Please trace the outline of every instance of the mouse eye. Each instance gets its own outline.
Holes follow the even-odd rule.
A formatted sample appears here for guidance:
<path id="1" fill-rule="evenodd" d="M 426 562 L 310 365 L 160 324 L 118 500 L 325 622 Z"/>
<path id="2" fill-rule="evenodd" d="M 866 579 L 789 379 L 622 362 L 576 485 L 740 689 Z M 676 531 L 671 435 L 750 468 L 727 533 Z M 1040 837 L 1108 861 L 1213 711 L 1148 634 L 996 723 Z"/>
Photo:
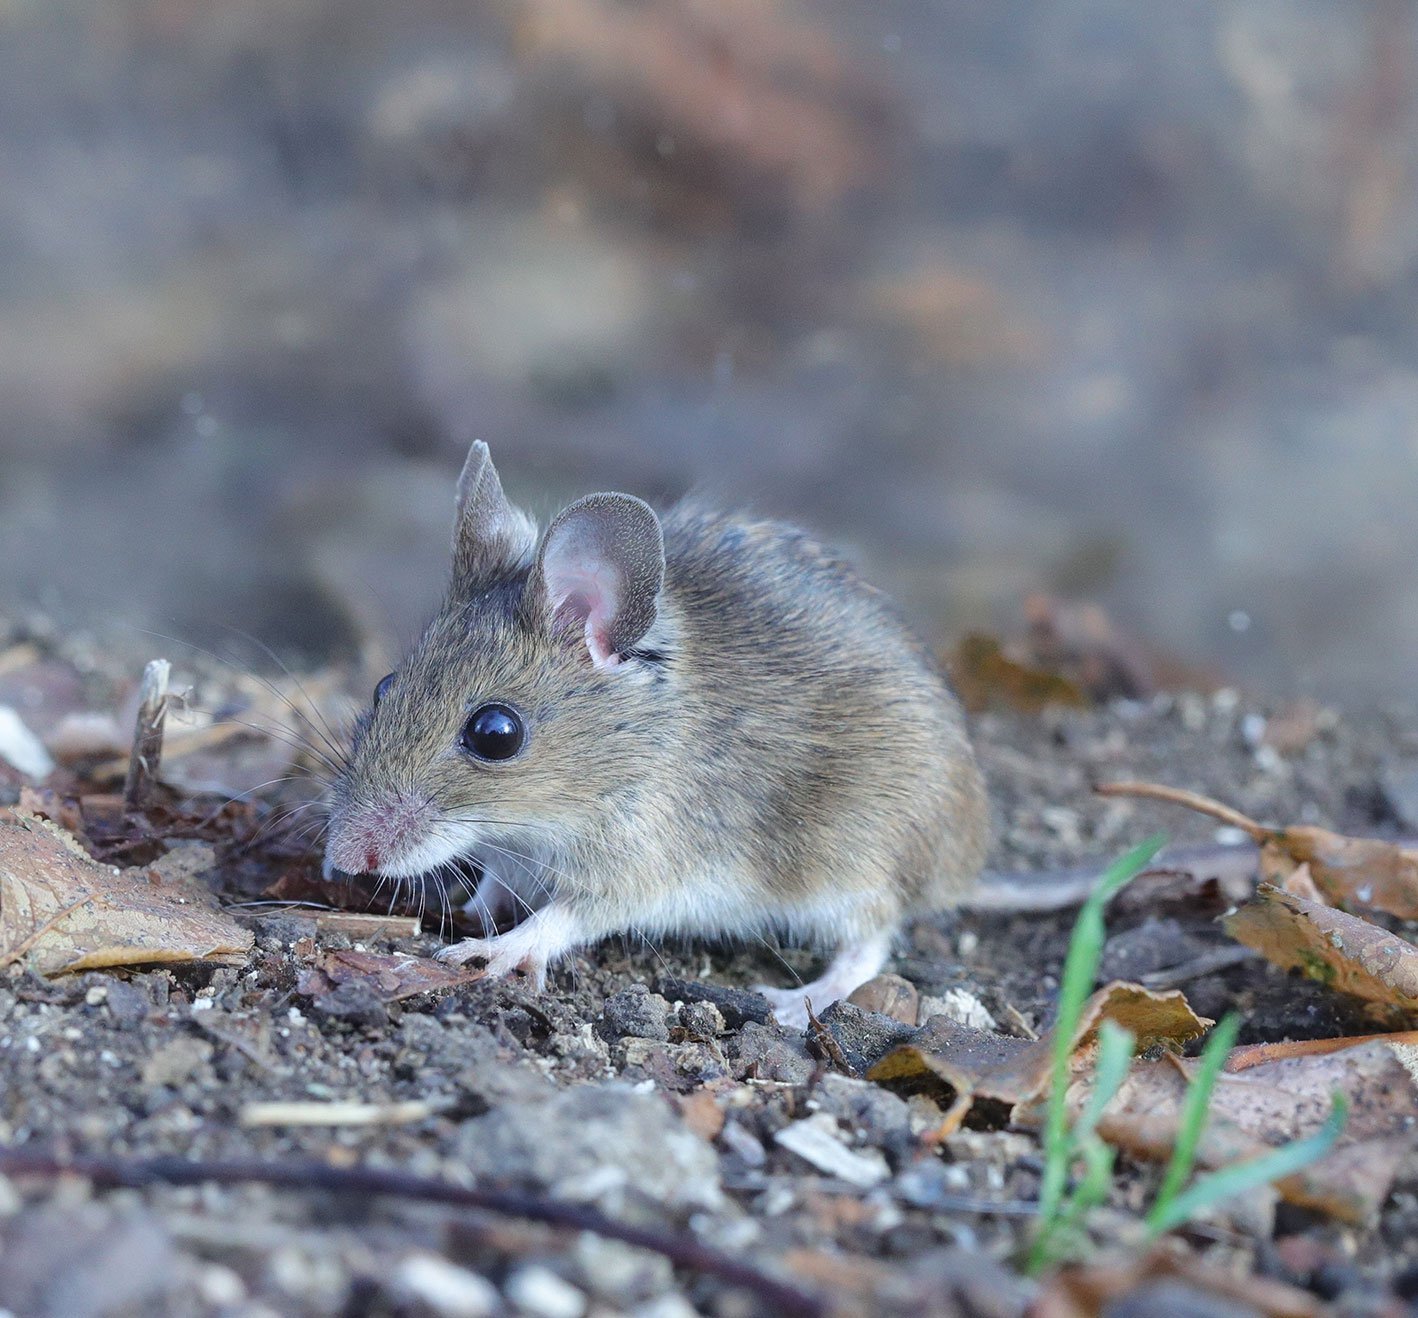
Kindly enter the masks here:
<path id="1" fill-rule="evenodd" d="M 374 705 L 377 707 L 393 685 L 396 674 L 391 672 L 380 679 L 375 688 L 373 697 Z"/>
<path id="2" fill-rule="evenodd" d="M 460 746 L 475 758 L 491 761 L 507 760 L 517 755 L 525 745 L 526 733 L 522 719 L 516 711 L 505 705 L 493 703 L 482 706 L 473 713 L 460 734 Z"/>

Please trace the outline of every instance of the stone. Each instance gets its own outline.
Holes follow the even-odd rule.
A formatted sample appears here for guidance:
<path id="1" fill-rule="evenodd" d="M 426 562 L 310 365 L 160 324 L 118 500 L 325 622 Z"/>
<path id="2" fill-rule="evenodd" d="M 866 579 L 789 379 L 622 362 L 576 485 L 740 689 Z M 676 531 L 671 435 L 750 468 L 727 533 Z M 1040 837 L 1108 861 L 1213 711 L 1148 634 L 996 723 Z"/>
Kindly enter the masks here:
<path id="1" fill-rule="evenodd" d="M 371 984 L 364 980 L 350 980 L 315 998 L 310 1003 L 310 1014 L 324 1019 L 340 1021 L 355 1026 L 378 1028 L 387 1025 L 389 1017 L 387 1007 Z"/>
<path id="2" fill-rule="evenodd" d="M 771 1019 L 770 1005 L 763 995 L 751 990 L 682 979 L 668 976 L 660 979 L 656 986 L 659 993 L 671 1002 L 708 1002 L 717 1007 L 729 1029 L 738 1029 L 750 1022 L 765 1024 Z"/>
<path id="3" fill-rule="evenodd" d="M 645 985 L 635 985 L 607 998 L 604 1003 L 602 1016 L 597 1028 L 602 1037 L 608 1040 L 616 1040 L 627 1036 L 665 1042 L 669 1037 L 667 1022 L 669 1003 L 664 997 L 650 992 Z"/>
<path id="4" fill-rule="evenodd" d="M 787 1039 L 775 1032 L 777 1028 L 750 1021 L 744 1025 L 738 1035 L 729 1042 L 728 1052 L 737 1079 L 750 1078 L 800 1084 L 806 1083 L 816 1071 L 816 1064 L 808 1054 L 804 1043 L 798 1038 Z"/>
<path id="5" fill-rule="evenodd" d="M 858 1151 L 847 1148 L 836 1119 L 824 1112 L 790 1124 L 776 1132 L 774 1139 L 777 1144 L 798 1156 L 823 1173 L 863 1189 L 870 1188 L 886 1180 L 891 1175 L 885 1159 L 880 1150 L 872 1149 Z"/>
<path id="6" fill-rule="evenodd" d="M 717 1155 L 710 1145 L 691 1132 L 664 1098 L 617 1083 L 578 1085 L 537 1103 L 504 1105 L 461 1125 L 457 1138 L 459 1152 L 471 1174 L 545 1189 L 562 1198 L 595 1203 L 611 1212 L 639 1199 L 682 1211 L 717 1208 L 723 1204 Z"/>
<path id="7" fill-rule="evenodd" d="M 398 1262 L 391 1279 L 391 1289 L 401 1301 L 422 1303 L 440 1318 L 483 1318 L 500 1308 L 500 1296 L 495 1287 L 485 1279 L 433 1253 L 417 1252 Z"/>
<path id="8" fill-rule="evenodd" d="M 177 1089 L 213 1058 L 214 1046 L 206 1040 L 187 1035 L 180 1035 L 162 1044 L 151 1053 L 144 1062 L 139 1081 L 145 1089 L 165 1086 Z"/>
<path id="9" fill-rule="evenodd" d="M 837 1001 L 821 1014 L 820 1019 L 836 1041 L 853 1070 L 863 1075 L 895 1046 L 914 1033 L 914 1027 L 886 1016 L 865 1010 L 847 1001 Z"/>
<path id="10" fill-rule="evenodd" d="M 508 1299 L 521 1310 L 535 1318 L 581 1318 L 586 1309 L 586 1297 L 575 1287 L 547 1268 L 537 1265 L 525 1265 L 514 1271 L 507 1281 L 505 1288 Z"/>
<path id="11" fill-rule="evenodd" d="M 848 1002 L 865 1010 L 884 1015 L 910 1025 L 916 1024 L 918 1016 L 918 992 L 915 986 L 898 974 L 879 975 L 856 988 L 847 998 Z"/>

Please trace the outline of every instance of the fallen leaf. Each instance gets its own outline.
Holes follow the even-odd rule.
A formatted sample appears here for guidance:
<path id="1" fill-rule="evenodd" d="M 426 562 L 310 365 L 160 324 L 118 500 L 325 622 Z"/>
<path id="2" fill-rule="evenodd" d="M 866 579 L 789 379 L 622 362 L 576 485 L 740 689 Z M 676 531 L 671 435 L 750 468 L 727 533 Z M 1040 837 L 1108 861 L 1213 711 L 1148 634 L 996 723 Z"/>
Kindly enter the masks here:
<path id="1" fill-rule="evenodd" d="M 1316 902 L 1308 901 L 1269 884 L 1261 884 L 1254 898 L 1223 921 L 1227 933 L 1283 968 L 1301 968 L 1307 975 L 1337 990 L 1405 1014 L 1418 1013 L 1418 947 L 1358 917 Z"/>
<path id="2" fill-rule="evenodd" d="M 1284 1057 L 1247 1066 L 1242 1074 L 1223 1072 L 1212 1094 L 1207 1123 L 1197 1152 L 1197 1166 L 1212 1170 L 1251 1159 L 1318 1130 L 1332 1112 L 1332 1094 L 1342 1092 L 1349 1100 L 1349 1118 L 1335 1150 L 1314 1165 L 1276 1184 L 1282 1198 L 1356 1224 L 1371 1220 L 1387 1197 L 1406 1150 L 1413 1145 L 1418 1103 L 1413 1046 L 1379 1037 L 1328 1054 Z M 1177 1137 L 1183 1101 L 1197 1062 L 1173 1058 L 1135 1064 L 1098 1126 L 1100 1136 L 1135 1158 L 1162 1161 L 1169 1157 Z M 1076 1110 L 1086 1103 L 1090 1085 L 1086 1077 L 1069 1096 Z"/>
<path id="3" fill-rule="evenodd" d="M 118 870 L 94 861 L 69 834 L 51 822 L 19 811 L 10 811 L 11 822 L 0 821 L 0 965 L 20 960 L 37 973 L 50 975 L 81 970 L 142 964 L 193 962 L 243 964 L 253 941 L 253 935 L 218 908 L 209 890 L 199 883 L 165 878 L 148 867 Z"/>
<path id="4" fill-rule="evenodd" d="M 298 991 L 307 996 L 320 996 L 345 983 L 357 981 L 367 982 L 384 1002 L 391 1002 L 476 981 L 484 976 L 484 970 L 449 966 L 430 958 L 371 953 L 353 950 L 337 950 L 324 953 L 316 965 L 301 972 L 298 981 Z"/>
<path id="5" fill-rule="evenodd" d="M 880 1082 L 914 1079 L 929 1075 L 941 1080 L 957 1092 L 1026 1108 L 1041 1099 L 1049 1085 L 1054 1043 L 1053 1031 L 1031 1041 L 962 1026 L 943 1016 L 935 1016 L 870 1070 L 868 1078 Z M 1194 1015 L 1180 991 L 1154 992 L 1135 984 L 1118 981 L 1101 988 L 1086 1001 L 1071 1046 L 1077 1071 L 1091 1065 L 1102 1020 L 1110 1019 L 1132 1031 L 1139 1053 L 1159 1044 L 1181 1044 L 1204 1033 L 1211 1022 Z"/>
<path id="6" fill-rule="evenodd" d="M 1329 902 L 1352 903 L 1407 919 L 1418 919 L 1418 853 L 1382 840 L 1346 837 L 1315 826 L 1294 826 L 1274 831 L 1261 842 L 1260 873 L 1262 880 L 1277 884 L 1301 865 L 1307 866 L 1313 882 Z"/>
<path id="7" fill-rule="evenodd" d="M 1101 795 L 1139 797 L 1182 805 L 1243 830 L 1260 848 L 1259 879 L 1283 888 L 1302 867 L 1327 902 L 1358 905 L 1406 919 L 1418 919 L 1418 852 L 1383 840 L 1347 837 L 1315 826 L 1272 827 L 1261 824 L 1226 805 L 1193 792 L 1146 782 L 1101 783 L 1095 790 Z"/>

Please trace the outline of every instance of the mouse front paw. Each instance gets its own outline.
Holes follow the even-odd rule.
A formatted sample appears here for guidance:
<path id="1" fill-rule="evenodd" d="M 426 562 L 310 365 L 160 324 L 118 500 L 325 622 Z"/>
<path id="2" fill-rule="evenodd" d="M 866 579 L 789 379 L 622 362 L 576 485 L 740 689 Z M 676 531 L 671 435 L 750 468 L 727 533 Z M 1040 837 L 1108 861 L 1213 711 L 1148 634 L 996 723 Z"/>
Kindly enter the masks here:
<path id="1" fill-rule="evenodd" d="M 479 959 L 484 960 L 486 977 L 497 979 L 506 978 L 519 971 L 530 979 L 538 991 L 545 989 L 548 960 L 535 951 L 509 944 L 507 935 L 488 939 L 469 938 L 439 950 L 435 955 L 439 961 L 451 964 L 463 964 L 470 960 Z"/>
<path id="2" fill-rule="evenodd" d="M 445 963 L 460 964 L 475 959 L 484 960 L 489 978 L 504 978 L 519 971 L 528 977 L 539 992 L 545 988 L 548 965 L 584 941 L 580 927 L 571 914 L 554 903 L 540 909 L 521 924 L 506 933 L 489 938 L 469 938 L 440 950 L 435 956 Z"/>

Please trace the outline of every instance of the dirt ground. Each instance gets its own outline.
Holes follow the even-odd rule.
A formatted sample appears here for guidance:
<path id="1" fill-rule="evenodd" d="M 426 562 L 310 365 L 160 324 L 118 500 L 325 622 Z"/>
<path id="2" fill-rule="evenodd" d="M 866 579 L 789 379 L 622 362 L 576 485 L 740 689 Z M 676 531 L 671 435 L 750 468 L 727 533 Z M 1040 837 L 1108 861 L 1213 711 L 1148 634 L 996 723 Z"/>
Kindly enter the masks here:
<path id="1" fill-rule="evenodd" d="M 315 973 L 332 951 L 431 952 L 436 936 L 392 944 L 320 931 L 311 910 L 235 907 L 256 938 L 245 964 L 40 977 L 13 965 L 0 987 L 0 1146 L 122 1161 L 155 1157 L 391 1171 L 582 1205 L 680 1241 L 690 1240 L 794 1285 L 820 1313 L 1011 1315 L 1058 1298 L 1015 1268 L 1039 1188 L 1039 1140 L 986 1114 L 934 1145 L 947 1096 L 894 1090 L 857 1078 L 912 1026 L 847 1004 L 824 1014 L 833 1050 L 774 1024 L 749 984 L 807 975 L 813 960 L 799 951 L 608 944 L 571 960 L 540 996 L 518 983 L 476 982 L 395 1001 L 366 979 L 337 984 Z M 785 1304 L 734 1279 L 596 1234 L 412 1197 L 215 1181 L 103 1189 L 82 1178 L 0 1177 L 0 1311 L 39 1318 L 115 1315 L 635 1315 L 642 1318 L 787 1312 Z M 1260 818 L 1387 834 L 1418 830 L 1418 717 L 1409 712 L 1286 711 L 1225 691 L 1030 715 L 988 712 L 973 721 L 998 828 L 987 887 L 1000 892 L 1015 872 L 1043 873 L 1107 860 L 1161 827 L 1179 844 L 1216 842 L 1216 824 L 1171 808 L 1099 799 L 1089 789 L 1099 778 L 1146 778 L 1199 789 Z M 1418 1158 L 1408 1157 L 1378 1222 L 1359 1230 L 1284 1206 L 1270 1215 L 1199 1223 L 1178 1242 L 1228 1276 L 1277 1279 L 1344 1313 L 1402 1312 L 1418 1295 Z M 891 966 L 926 998 L 976 1001 L 1006 1034 L 1046 1027 L 1074 912 L 1017 915 L 965 909 L 913 928 Z M 1315 984 L 1250 960 L 1185 979 L 1187 997 L 1203 1016 L 1241 1011 L 1243 1043 L 1374 1031 L 1359 1009 Z M 1111 910 L 1103 976 L 1136 979 L 1231 945 L 1209 907 L 1190 901 Z M 313 870 L 313 856 L 274 826 L 238 845 L 218 843 L 206 881 L 237 901 L 284 872 Z M 249 1124 L 251 1103 L 278 1101 L 407 1104 L 400 1124 L 312 1127 Z M 1096 1230 L 1101 1247 L 1128 1243 L 1158 1169 L 1123 1160 Z M 1221 1300 L 1179 1286 L 1171 1308 L 1143 1288 L 1114 1312 L 1262 1313 L 1261 1301 Z M 118 706 L 126 680 L 91 652 L 76 662 L 73 701 Z M 14 700 L 30 668 L 0 675 L 0 702 Z M 246 820 L 269 823 L 273 807 L 257 796 Z M 36 663 L 75 662 L 44 649 Z"/>

